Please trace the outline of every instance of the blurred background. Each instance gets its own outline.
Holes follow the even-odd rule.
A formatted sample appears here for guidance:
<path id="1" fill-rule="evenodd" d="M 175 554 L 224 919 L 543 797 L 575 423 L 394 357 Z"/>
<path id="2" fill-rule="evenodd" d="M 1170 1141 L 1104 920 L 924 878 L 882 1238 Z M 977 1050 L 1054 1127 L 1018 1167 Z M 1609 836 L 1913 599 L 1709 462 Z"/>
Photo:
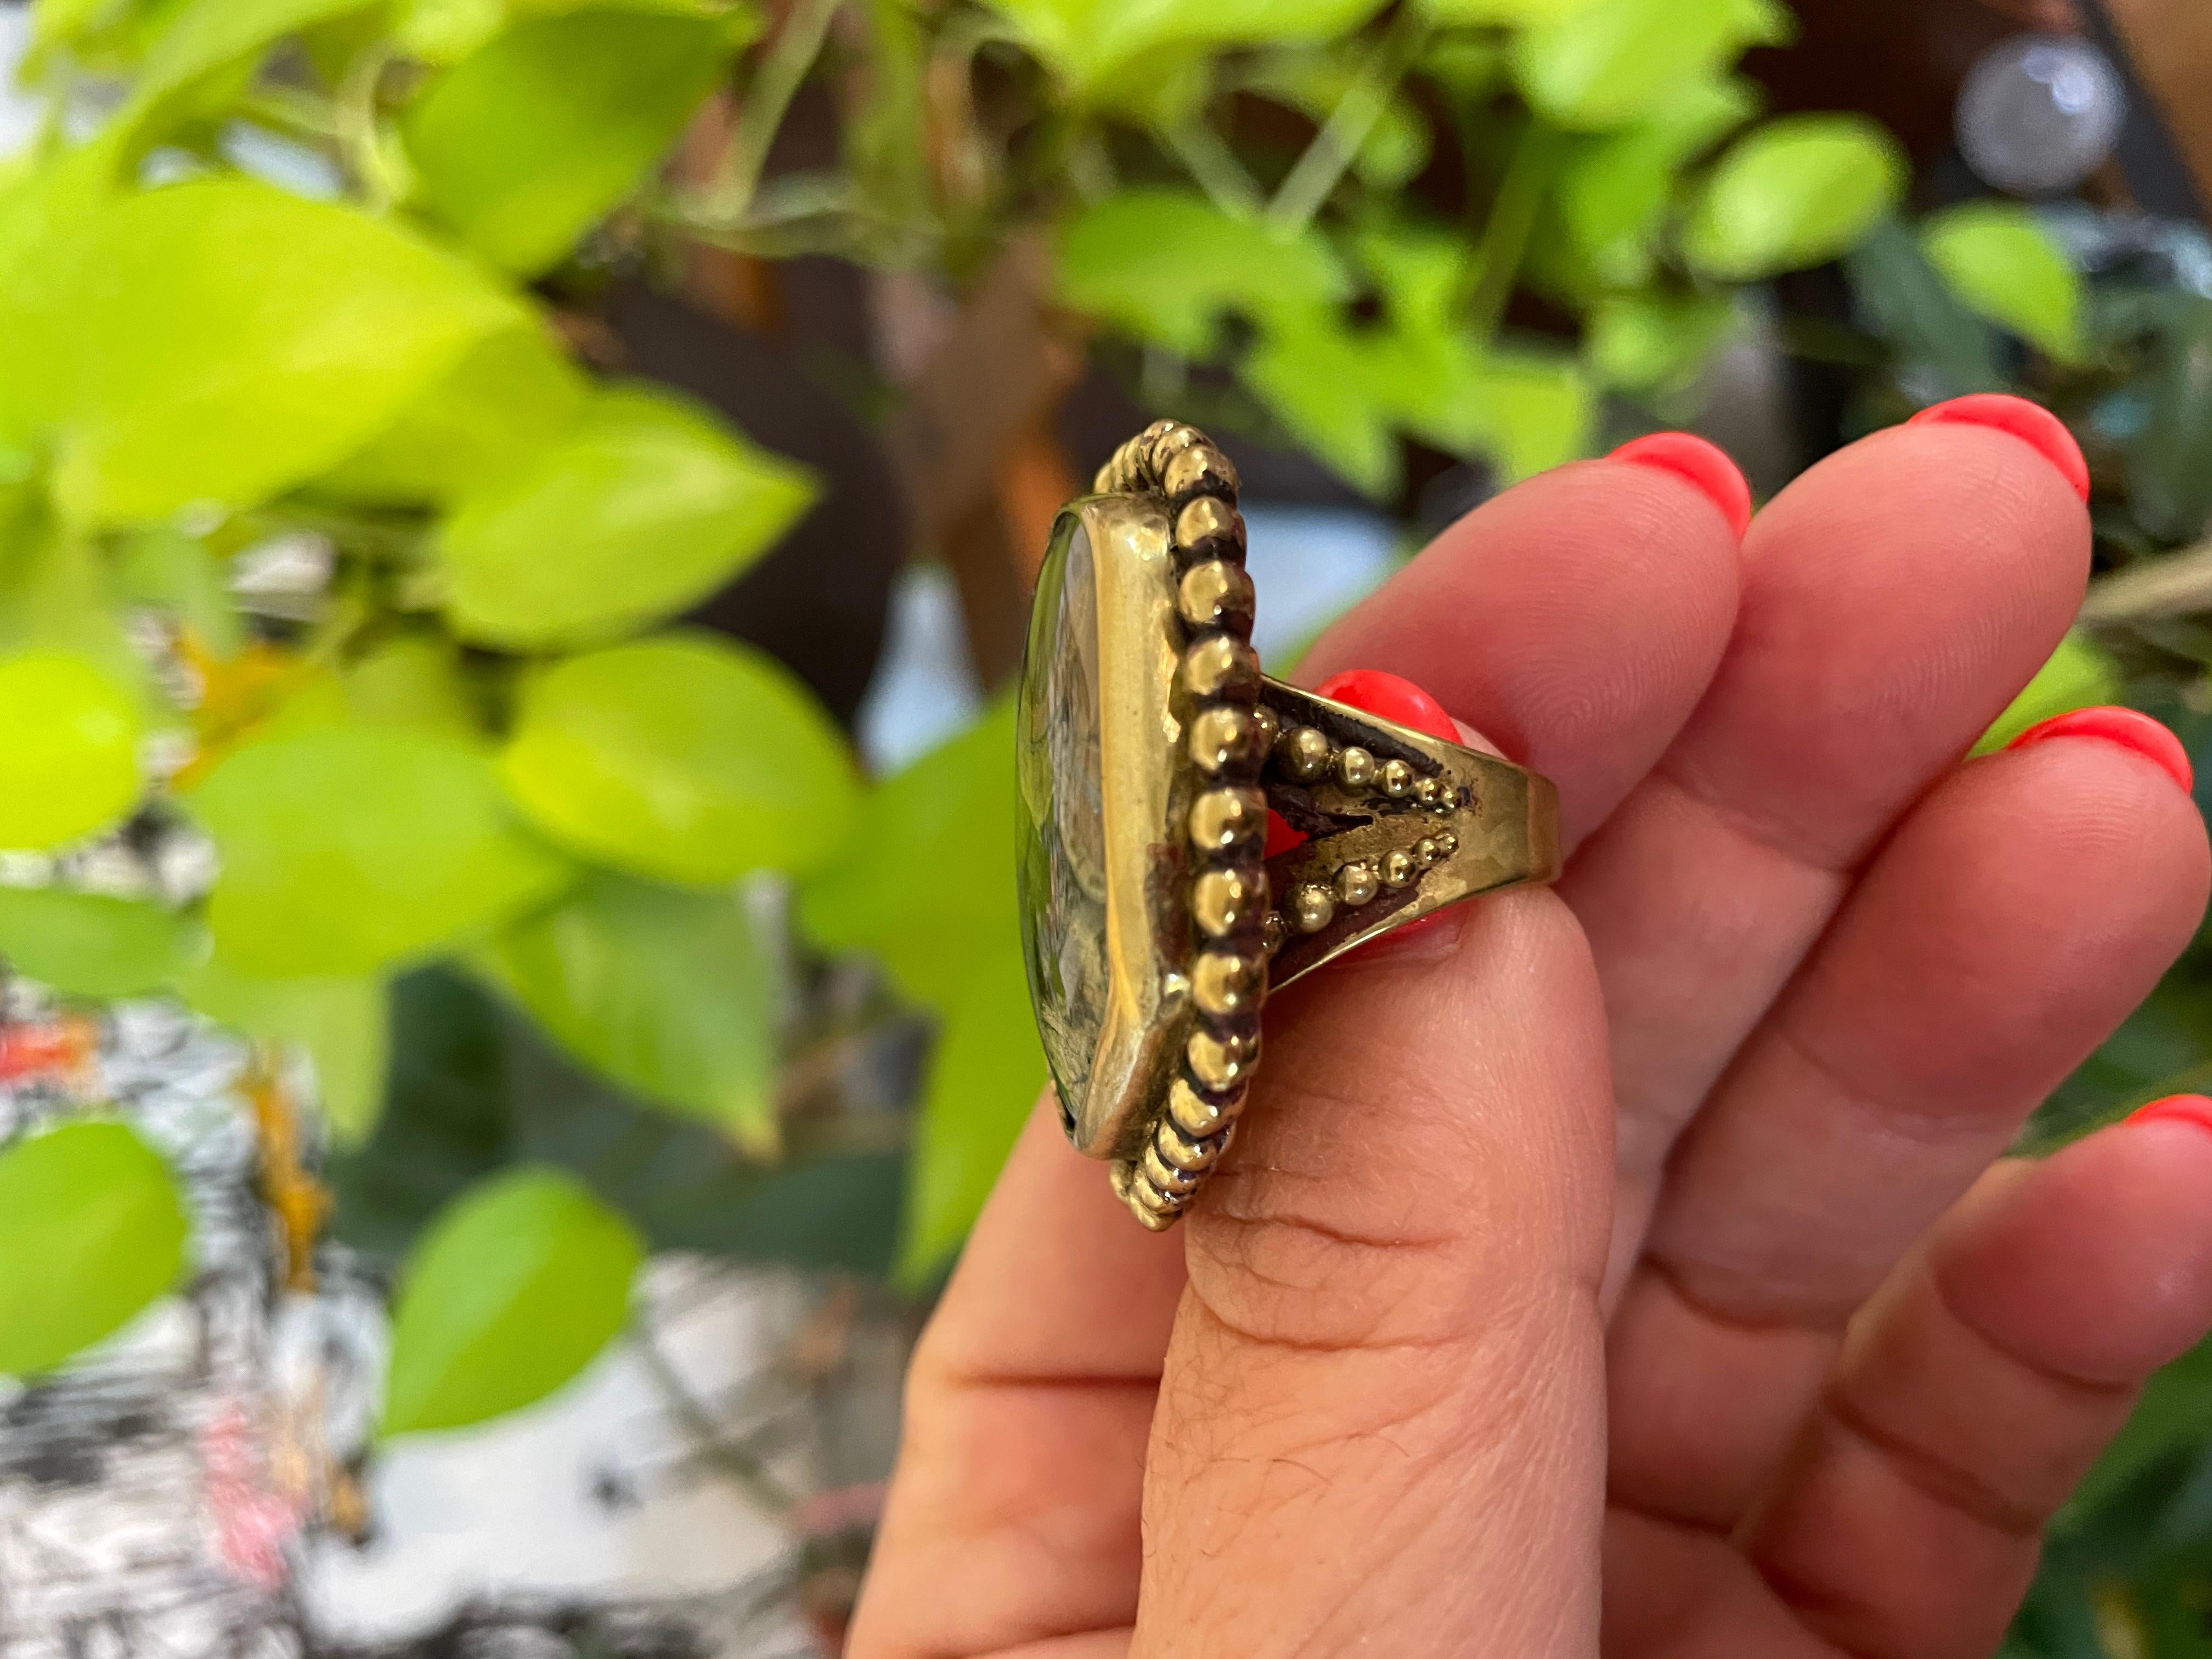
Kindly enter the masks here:
<path id="1" fill-rule="evenodd" d="M 1014 934 L 1007 684 L 1050 519 L 1120 440 L 1161 413 L 1206 426 L 1242 468 L 1271 672 L 1444 524 L 1514 479 L 1665 426 L 1703 431 L 1739 458 L 1762 495 L 1850 438 L 1960 392 L 2018 390 L 2067 417 L 2094 468 L 2099 573 L 2078 629 L 1990 740 L 2075 705 L 2125 700 L 2173 724 L 2212 778 L 2212 15 L 2194 0 L 41 0 L 0 15 L 0 1659 L 303 1655 L 794 1659 L 837 1654 L 892 1455 L 905 1352 L 1042 1078 Z M 2057 1528 L 2012 1659 L 2203 1659 L 2212 1655 L 2212 1349 L 2170 1370 Z M 2044 1148 L 2156 1097 L 2212 1085 L 2212 954 L 2197 950 L 2031 1127 Z"/>

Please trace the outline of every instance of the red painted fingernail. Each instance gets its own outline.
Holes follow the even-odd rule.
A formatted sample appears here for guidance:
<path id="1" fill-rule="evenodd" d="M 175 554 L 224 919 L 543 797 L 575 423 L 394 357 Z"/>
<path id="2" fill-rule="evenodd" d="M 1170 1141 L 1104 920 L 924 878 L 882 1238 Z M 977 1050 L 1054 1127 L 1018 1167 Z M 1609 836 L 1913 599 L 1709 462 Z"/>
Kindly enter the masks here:
<path id="1" fill-rule="evenodd" d="M 2029 400 L 2008 394 L 1980 392 L 1930 406 L 1912 417 L 1907 425 L 1958 424 L 1981 426 L 2005 432 L 2027 442 L 2053 464 L 2084 502 L 2091 496 L 2091 482 L 2087 462 L 2075 439 L 2062 420 L 2051 411 Z"/>
<path id="2" fill-rule="evenodd" d="M 2181 1095 L 2154 1102 L 2139 1109 L 2125 1121 L 2131 1124 L 2151 1122 L 2174 1122 L 2190 1124 L 2212 1133 L 2212 1099 L 2201 1095 Z"/>
<path id="3" fill-rule="evenodd" d="M 2145 757 L 2165 770 L 2186 793 L 2193 791 L 2193 769 L 2188 754 L 2178 737 L 2162 723 L 2136 710 L 2114 707 L 2094 707 L 2069 712 L 2030 727 L 2007 744 L 2008 750 L 2017 750 L 2054 738 L 2089 738 L 2113 743 Z"/>
<path id="4" fill-rule="evenodd" d="M 1317 695 L 1447 741 L 1459 741 L 1456 723 L 1438 702 L 1414 683 L 1396 675 L 1376 670 L 1350 670 L 1331 676 L 1315 689 Z"/>
<path id="5" fill-rule="evenodd" d="M 1707 441 L 1689 433 L 1671 431 L 1654 434 L 1635 440 L 1613 452 L 1608 459 L 1668 471 L 1687 480 L 1720 509 L 1740 541 L 1747 532 L 1753 514 L 1752 493 L 1742 472 L 1725 453 Z"/>

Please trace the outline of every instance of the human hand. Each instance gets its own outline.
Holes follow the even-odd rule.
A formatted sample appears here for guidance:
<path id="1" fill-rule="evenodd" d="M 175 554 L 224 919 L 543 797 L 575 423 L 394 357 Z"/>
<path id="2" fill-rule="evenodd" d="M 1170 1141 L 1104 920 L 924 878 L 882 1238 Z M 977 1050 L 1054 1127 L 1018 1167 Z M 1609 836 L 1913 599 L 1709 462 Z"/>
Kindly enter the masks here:
<path id="1" fill-rule="evenodd" d="M 2001 1158 L 2027 1113 L 2136 1006 L 2195 930 L 2207 894 L 2207 847 L 2178 744 L 2141 716 L 2087 717 L 1963 766 L 1959 758 L 2057 644 L 2081 599 L 2090 542 L 2077 453 L 2056 422 L 2014 400 L 1972 399 L 1866 441 L 1813 469 L 1741 531 L 1742 483 L 1710 449 L 1672 440 L 1534 479 L 1465 519 L 1316 648 L 1314 672 L 1373 665 L 1411 677 L 1491 743 L 1559 782 L 1571 860 L 1560 886 L 1482 899 L 1325 969 L 1269 1003 L 1266 1061 L 1237 1147 L 1178 1232 L 1144 1233 L 1042 1109 L 1030 1122 L 915 1359 L 904 1452 L 850 1650 L 857 1659 L 1352 1653 L 1678 1659 L 1977 1659 L 1993 1651 L 2033 1571 L 2039 1531 L 2126 1415 L 2136 1387 L 2212 1326 L 2212 1104 L 2153 1109 L 2036 1164 Z"/>

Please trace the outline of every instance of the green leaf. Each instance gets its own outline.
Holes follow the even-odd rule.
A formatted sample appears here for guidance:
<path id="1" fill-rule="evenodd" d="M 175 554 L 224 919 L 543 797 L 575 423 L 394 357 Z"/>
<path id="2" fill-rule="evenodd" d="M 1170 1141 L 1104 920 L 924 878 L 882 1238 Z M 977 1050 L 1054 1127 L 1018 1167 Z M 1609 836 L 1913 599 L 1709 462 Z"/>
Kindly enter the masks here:
<path id="1" fill-rule="evenodd" d="M 133 85 L 132 98 L 120 120 L 126 128 L 134 127 L 160 100 L 210 73 L 256 56 L 283 39 L 318 23 L 366 8 L 371 0 L 189 0 L 173 9 L 155 38 Z"/>
<path id="2" fill-rule="evenodd" d="M 1736 80 L 1701 80 L 1669 92 L 1643 121 L 1620 132 L 1579 140 L 1562 161 L 1553 191 L 1553 210 L 1578 257 L 1608 287 L 1633 287 L 1649 280 L 1656 262 L 1658 240 L 1683 166 L 1749 117 L 1758 104 L 1755 88 Z"/>
<path id="3" fill-rule="evenodd" d="M 1596 416 L 1596 392 L 1574 360 L 1552 352 L 1500 349 L 1480 361 L 1469 386 L 1466 402 L 1471 434 L 1495 459 L 1508 481 L 1517 482 L 1585 455 Z"/>
<path id="4" fill-rule="evenodd" d="M 376 505 L 449 505 L 517 471 L 571 430 L 584 410 L 588 386 L 585 377 L 545 329 L 532 325 L 495 333 L 466 354 L 451 372 L 400 413 L 392 425 L 311 486 L 317 495 Z"/>
<path id="5" fill-rule="evenodd" d="M 118 1122 L 79 1121 L 38 1134 L 0 1152 L 0 1373 L 22 1377 L 49 1370 L 116 1331 L 171 1288 L 183 1270 L 188 1222 L 173 1179 L 166 1163 L 130 1128 Z"/>
<path id="6" fill-rule="evenodd" d="M 1881 128 L 1857 115 L 1812 115 L 1780 118 L 1755 128 L 1729 149 L 1709 178 L 1683 234 L 1683 251 L 1692 266 L 1708 276 L 1728 282 L 1753 281 L 1826 262 L 1849 251 L 1899 204 L 1905 191 L 1906 165 L 1898 144 Z"/>
<path id="7" fill-rule="evenodd" d="M 1326 241 L 1310 230 L 1283 237 L 1256 221 L 1231 217 L 1196 192 L 1167 187 L 1144 187 L 1121 191 L 1090 204 L 1062 228 L 1059 241 L 1059 296 L 1065 304 L 1188 357 L 1205 358 L 1216 349 L 1218 320 L 1231 311 L 1266 322 L 1311 315 L 1349 296 L 1350 277 Z"/>
<path id="8" fill-rule="evenodd" d="M 0 849 L 44 850 L 80 839 L 112 825 L 132 809 L 141 792 L 137 751 L 141 735 L 139 709 L 129 690 L 100 666 L 75 653 L 33 650 L 0 659 Z"/>
<path id="9" fill-rule="evenodd" d="M 1439 27 L 1487 27 L 1492 26 L 1522 27 L 1558 23 L 1589 7 L 1594 0 L 1419 0 L 1418 9 L 1431 25 Z"/>
<path id="10" fill-rule="evenodd" d="M 2150 404 L 2142 433 L 2126 449 L 2130 503 L 2134 517 L 2149 533 L 2172 543 L 2192 542 L 2203 534 L 2212 514 L 2212 302 L 2193 295 L 2176 295 L 2167 301 L 2148 381 Z"/>
<path id="11" fill-rule="evenodd" d="M 512 800 L 538 829 L 579 854 L 647 876 L 697 885 L 714 885 L 763 866 L 798 871 L 816 867 L 836 849 L 857 803 L 857 781 L 843 739 L 809 691 L 766 654 L 702 633 L 678 633 L 603 649 L 558 663 L 529 680 L 500 771 Z"/>
<path id="12" fill-rule="evenodd" d="M 1891 345 L 1904 362 L 1933 377 L 1936 397 L 2002 389 L 2008 381 L 1997 362 L 1996 331 L 1965 307 L 1932 266 L 1919 240 L 1893 216 L 1881 221 L 1846 258 L 1846 268 L 1856 307 L 1875 333 Z"/>
<path id="13" fill-rule="evenodd" d="M 15 971 L 65 994 L 100 1000 L 145 994 L 167 986 L 184 965 L 194 940 L 192 927 L 173 911 L 149 902 L 64 890 L 0 888 L 0 954 Z"/>
<path id="14" fill-rule="evenodd" d="M 2084 349 L 2085 283 L 2073 264 L 2027 207 L 2008 203 L 1981 202 L 1963 204 L 1930 216 L 1922 229 L 1927 256 L 1955 295 L 1969 309 L 2014 332 L 2060 363 L 2079 362 Z"/>
<path id="15" fill-rule="evenodd" d="M 1643 393 L 1677 390 L 1696 378 L 1735 326 L 1736 313 L 1730 301 L 1717 295 L 1640 294 L 1610 298 L 1601 302 L 1589 318 L 1586 351 L 1591 365 L 1606 386 Z"/>
<path id="16" fill-rule="evenodd" d="M 905 995 L 939 1007 L 975 963 L 1018 948 L 1019 922 L 1014 875 L 1016 852 L 1014 710 L 1011 698 L 1000 698 L 975 726 L 928 753 L 871 791 L 842 847 L 799 890 L 800 926 L 826 950 L 869 952 L 884 965 Z"/>
<path id="17" fill-rule="evenodd" d="M 425 728 L 335 720 L 263 738 L 240 747 L 220 763 L 189 799 L 192 811 L 215 837 L 222 866 L 207 912 L 218 950 L 238 971 L 271 977 L 365 975 L 463 941 L 551 896 L 573 878 L 573 867 L 510 823 L 491 762 L 474 748 Z"/>
<path id="18" fill-rule="evenodd" d="M 1077 92 L 1085 91 L 1131 58 L 1167 46 L 1312 42 L 1333 39 L 1352 32 L 1378 10 L 1383 0 L 992 0 L 993 7 L 1015 26 L 1025 45 Z"/>
<path id="19" fill-rule="evenodd" d="M 1978 755 L 1998 751 L 2027 729 L 2042 721 L 2079 708 L 2118 702 L 2125 688 L 2120 669 L 2110 654 L 2091 637 L 2076 630 L 2065 635 L 2054 654 L 1978 742 L 1972 752 Z"/>
<path id="20" fill-rule="evenodd" d="M 331 466 L 383 428 L 488 334 L 518 325 L 517 304 L 456 261 L 356 210 L 301 199 L 255 182 L 210 179 L 133 195 L 101 214 L 83 292 L 71 309 L 79 366 L 55 471 L 55 497 L 67 515 L 90 525 L 161 518 L 192 502 L 248 505 Z"/>
<path id="21" fill-rule="evenodd" d="M 757 1154 L 773 1152 L 777 1138 L 774 1091 L 781 986 L 774 960 L 735 893 L 695 893 L 657 886 L 611 873 L 597 873 L 562 902 L 507 930 L 484 946 L 477 959 L 497 984 L 571 1054 L 646 1099 L 709 1122 Z"/>
<path id="22" fill-rule="evenodd" d="M 349 714 L 363 722 L 421 726 L 471 743 L 482 738 L 482 717 L 456 647 L 445 637 L 426 632 L 395 635 L 347 668 L 339 684 L 343 707 Z"/>
<path id="23" fill-rule="evenodd" d="M 1595 0 L 1528 29 L 1516 41 L 1512 62 L 1516 79 L 1532 107 L 1548 120 L 1574 131 L 1601 131 L 1620 127 L 1644 117 L 1684 82 L 1711 77 L 1751 44 L 1772 44 L 1788 36 L 1789 15 L 1770 0 Z"/>
<path id="24" fill-rule="evenodd" d="M 397 1303 L 381 1428 L 385 1437 L 477 1424 L 537 1401 L 572 1380 L 609 1344 L 627 1322 L 630 1284 L 643 1258 L 643 1245 L 631 1227 L 568 1176 L 551 1170 L 521 1168 L 472 1188 L 441 1216 L 409 1263 Z"/>
<path id="25" fill-rule="evenodd" d="M 2200 1346 L 2152 1380 L 2126 1427 L 2114 1441 L 2053 1526 L 2061 1534 L 2076 1531 L 2097 1510 L 2114 1501 L 2131 1484 L 2164 1458 L 2212 1442 L 2212 1342 Z"/>
<path id="26" fill-rule="evenodd" d="M 387 990 L 383 980 L 374 977 L 264 978 L 236 972 L 219 956 L 185 973 L 178 987 L 189 1005 L 210 1018 L 262 1041 L 296 1046 L 313 1065 L 319 1104 L 337 1144 L 347 1148 L 363 1143 L 375 1127 L 382 1109 L 391 1054 Z"/>
<path id="27" fill-rule="evenodd" d="M 939 1032 L 919 1115 L 911 1176 L 908 1230 L 902 1243 L 898 1276 L 910 1285 L 926 1280 L 942 1264 L 969 1231 L 1048 1078 L 1019 951 L 1009 948 L 964 980 Z"/>
<path id="28" fill-rule="evenodd" d="M 1267 333 L 1239 367 L 1240 378 L 1292 437 L 1340 476 L 1372 498 L 1393 494 L 1400 480 L 1400 454 L 1394 431 L 1395 416 L 1407 400 L 1403 382 L 1408 372 L 1420 373 L 1425 366 L 1408 361 L 1396 340 L 1373 330 L 1354 330 L 1328 313 L 1283 321 Z"/>
<path id="29" fill-rule="evenodd" d="M 665 394 L 623 388 L 596 396 L 573 431 L 516 473 L 465 496 L 444 526 L 438 550 L 448 580 L 446 615 L 464 637 L 491 645 L 529 648 L 592 641 L 683 609 L 713 592 L 769 550 L 807 507 L 814 491 L 805 472 L 738 439 L 702 410 Z"/>
<path id="30" fill-rule="evenodd" d="M 121 148 L 117 138 L 104 135 L 0 182 L 0 438 L 10 445 L 46 447 L 52 426 L 62 417 L 75 371 L 69 347 L 84 284 L 80 273 L 106 203 L 116 188 Z"/>
<path id="31" fill-rule="evenodd" d="M 630 10 L 592 9 L 520 21 L 439 77 L 410 107 L 402 131 L 419 179 L 418 205 L 494 265 L 520 276 L 532 276 L 561 261 L 581 236 L 628 196 L 674 143 L 694 110 L 720 78 L 731 50 L 726 30 L 711 18 Z"/>
<path id="32" fill-rule="evenodd" d="M 1325 123 L 1346 97 L 1364 88 L 1368 75 L 1361 54 L 1342 50 L 1277 53 L 1261 62 L 1243 81 L 1243 87 L 1305 114 L 1317 123 Z M 1395 96 L 1382 103 L 1355 156 L 1354 167 L 1361 179 L 1376 191 L 1395 191 L 1417 175 L 1428 163 L 1431 144 L 1427 120 L 1408 99 Z M 1201 100 L 1206 89 L 1202 81 L 1199 91 Z"/>

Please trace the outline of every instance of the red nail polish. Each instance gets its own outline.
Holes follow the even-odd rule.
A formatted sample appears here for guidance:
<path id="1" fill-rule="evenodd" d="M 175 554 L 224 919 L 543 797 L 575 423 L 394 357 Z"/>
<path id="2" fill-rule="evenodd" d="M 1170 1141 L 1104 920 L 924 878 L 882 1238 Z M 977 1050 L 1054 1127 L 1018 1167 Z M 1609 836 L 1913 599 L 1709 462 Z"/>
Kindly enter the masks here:
<path id="1" fill-rule="evenodd" d="M 2182 1095 L 2155 1101 L 2137 1109 L 2125 1121 L 2129 1123 L 2167 1122 L 2187 1123 L 2212 1133 L 2212 1099 L 2200 1095 Z"/>
<path id="2" fill-rule="evenodd" d="M 2143 756 L 2165 770 L 2186 793 L 2193 791 L 2193 769 L 2189 756 L 2178 737 L 2162 723 L 2137 711 L 2117 707 L 2094 707 L 2069 712 L 2032 726 L 2008 743 L 2008 750 L 2018 750 L 2054 738 L 2089 738 L 2113 743 Z"/>
<path id="3" fill-rule="evenodd" d="M 1455 723 L 1437 701 L 1416 684 L 1399 676 L 1376 670 L 1350 670 L 1331 676 L 1315 689 L 1317 695 L 1447 741 L 1458 742 L 1459 735 Z"/>
<path id="4" fill-rule="evenodd" d="M 2063 421 L 2046 409 L 2027 399 L 2008 394 L 1982 393 L 1962 397 L 1924 409 L 1906 424 L 1962 424 L 1981 426 L 2005 432 L 2027 442 L 2053 464 L 2080 497 L 2087 502 L 2092 491 L 2087 465 L 2078 443 Z"/>
<path id="5" fill-rule="evenodd" d="M 1705 440 L 1688 433 L 1671 431 L 1654 434 L 1635 440 L 1612 453 L 1610 460 L 1643 465 L 1674 473 L 1692 484 L 1722 511 L 1736 538 L 1741 540 L 1753 515 L 1750 488 L 1741 471 L 1723 451 Z"/>

